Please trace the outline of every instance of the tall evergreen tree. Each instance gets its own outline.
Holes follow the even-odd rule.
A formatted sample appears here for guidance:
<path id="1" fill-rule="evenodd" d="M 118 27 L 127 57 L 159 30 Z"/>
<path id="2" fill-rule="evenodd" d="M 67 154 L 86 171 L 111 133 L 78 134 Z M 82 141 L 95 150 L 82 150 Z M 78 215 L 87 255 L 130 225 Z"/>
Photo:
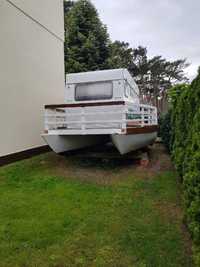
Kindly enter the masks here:
<path id="1" fill-rule="evenodd" d="M 109 38 L 106 27 L 102 23 L 99 18 L 98 13 L 92 3 L 88 0 L 80 0 L 75 2 L 71 8 L 67 10 L 67 14 L 65 17 L 66 32 L 65 47 L 65 68 L 67 73 L 87 71 L 98 70 L 108 68 L 109 48 Z"/>
<path id="2" fill-rule="evenodd" d="M 114 41 L 114 42 L 110 44 L 109 49 L 110 49 L 110 53 L 108 61 L 110 69 L 111 68 L 126 68 L 131 72 L 132 72 L 134 68 L 133 57 L 133 50 L 129 45 L 129 43 L 125 42 L 118 41 Z"/>
<path id="3" fill-rule="evenodd" d="M 140 46 L 136 48 L 131 48 L 128 43 L 116 41 L 110 45 L 110 57 L 109 59 L 110 67 L 114 67 L 127 68 L 136 80 L 140 90 L 140 95 L 148 95 L 148 99 L 154 100 L 155 105 L 159 97 L 163 97 L 168 89 L 174 84 L 178 82 L 188 81 L 186 77 L 185 78 L 184 69 L 189 65 L 186 63 L 186 59 L 181 59 L 173 61 L 168 61 L 164 58 L 160 56 L 156 56 L 149 58 L 147 54 L 147 48 Z"/>
<path id="4" fill-rule="evenodd" d="M 64 23 L 65 21 L 64 25 L 65 35 L 66 37 L 66 32 L 68 28 L 67 23 L 67 17 L 69 12 L 74 5 L 74 1 L 68 0 L 64 0 Z M 66 50 L 66 47 L 65 45 L 64 49 Z M 65 52 L 64 50 L 65 54 L 66 54 L 66 51 Z"/>
<path id="5" fill-rule="evenodd" d="M 67 16 L 68 14 L 68 13 L 74 5 L 75 2 L 70 0 L 64 0 L 64 15 Z"/>

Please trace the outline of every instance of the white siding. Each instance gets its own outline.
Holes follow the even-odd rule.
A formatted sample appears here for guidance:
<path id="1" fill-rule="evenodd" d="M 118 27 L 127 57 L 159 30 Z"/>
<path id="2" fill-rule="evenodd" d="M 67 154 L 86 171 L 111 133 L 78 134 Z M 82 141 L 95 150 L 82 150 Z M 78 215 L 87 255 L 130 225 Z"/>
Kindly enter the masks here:
<path id="1" fill-rule="evenodd" d="M 40 23 L 45 27 L 55 34 L 60 38 L 63 39 L 64 35 L 63 16 L 63 0 L 9 0 L 9 2 L 14 4 L 15 5 L 25 13 Z"/>
<path id="2" fill-rule="evenodd" d="M 63 11 L 62 0 L 14 0 L 12 1 L 32 17 L 28 16 L 12 5 L 6 0 L 0 0 L 0 156 L 2 156 L 32 148 L 44 145 L 44 143 L 40 135 L 43 130 L 43 105 L 53 103 L 62 103 L 64 98 L 64 68 L 63 37 Z M 35 21 L 30 18 L 34 17 Z"/>

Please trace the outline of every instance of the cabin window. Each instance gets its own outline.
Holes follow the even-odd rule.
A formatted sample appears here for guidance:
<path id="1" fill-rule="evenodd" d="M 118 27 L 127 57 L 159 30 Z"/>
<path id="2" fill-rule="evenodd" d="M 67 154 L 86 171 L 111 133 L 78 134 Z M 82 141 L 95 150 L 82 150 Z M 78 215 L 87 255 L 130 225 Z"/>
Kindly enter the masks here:
<path id="1" fill-rule="evenodd" d="M 100 100 L 111 99 L 113 95 L 113 89 L 112 82 L 97 82 L 93 83 L 90 83 L 78 84 L 75 89 L 75 100 L 79 101 L 96 100 Z"/>
<path id="2" fill-rule="evenodd" d="M 126 82 L 125 85 L 125 95 L 127 98 L 131 98 L 134 99 L 138 98 L 138 97 L 134 89 L 130 86 L 128 82 Z"/>
<path id="3" fill-rule="evenodd" d="M 128 83 L 126 81 L 125 86 L 125 96 L 128 98 L 130 95 L 130 87 Z"/>
<path id="4" fill-rule="evenodd" d="M 131 89 L 131 93 L 130 94 L 132 98 L 136 98 L 136 95 L 132 87 Z"/>

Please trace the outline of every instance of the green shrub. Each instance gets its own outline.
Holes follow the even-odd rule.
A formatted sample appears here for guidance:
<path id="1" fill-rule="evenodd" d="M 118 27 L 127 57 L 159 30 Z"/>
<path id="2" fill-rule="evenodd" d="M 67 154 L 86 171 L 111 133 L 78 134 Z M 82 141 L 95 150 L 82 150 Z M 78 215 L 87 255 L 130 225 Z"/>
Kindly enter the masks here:
<path id="1" fill-rule="evenodd" d="M 162 138 L 163 142 L 167 148 L 168 150 L 169 151 L 170 151 L 171 137 L 171 111 L 168 111 L 168 112 L 160 117 L 159 122 L 159 136 Z"/>
<path id="2" fill-rule="evenodd" d="M 183 179 L 184 197 L 185 206 L 187 223 L 195 245 L 194 254 L 194 258 L 197 266 L 200 266 L 200 69 L 196 79 L 189 85 L 184 84 L 175 86 L 171 89 L 169 94 L 171 102 L 171 107 L 170 118 L 163 120 L 164 126 L 160 127 L 165 129 L 164 136 L 167 140 L 163 139 L 168 148 L 170 146 L 172 158 L 179 173 Z M 166 133 L 170 126 L 170 139 Z"/>
<path id="3" fill-rule="evenodd" d="M 189 88 L 189 86 L 185 84 L 180 84 L 182 85 L 177 85 L 171 89 L 170 94 L 172 106 L 171 115 L 171 147 L 172 157 L 178 171 L 181 176 L 183 175 L 183 165 L 182 165 L 184 160 L 185 152 L 184 150 L 186 145 L 188 133 L 189 124 L 188 123 L 187 114 L 188 116 L 187 105 L 188 101 L 187 100 Z"/>

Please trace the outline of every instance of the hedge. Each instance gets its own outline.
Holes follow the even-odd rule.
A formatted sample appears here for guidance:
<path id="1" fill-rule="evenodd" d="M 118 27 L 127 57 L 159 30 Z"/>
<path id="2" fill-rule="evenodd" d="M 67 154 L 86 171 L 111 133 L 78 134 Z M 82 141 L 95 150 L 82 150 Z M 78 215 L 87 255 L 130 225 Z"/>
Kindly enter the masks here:
<path id="1" fill-rule="evenodd" d="M 167 147 L 168 151 L 170 151 L 171 141 L 171 134 L 172 136 L 171 130 L 172 132 L 171 125 L 171 111 L 169 111 L 169 112 L 163 115 L 162 114 L 160 118 L 159 119 L 159 131 L 158 136 L 162 137 L 162 140 L 166 147 Z"/>
<path id="2" fill-rule="evenodd" d="M 169 93 L 171 102 L 171 107 L 170 111 L 161 122 L 161 134 L 165 143 L 169 149 L 176 168 L 182 178 L 183 184 L 186 220 L 194 243 L 194 256 L 196 265 L 200 267 L 200 68 L 197 76 L 190 85 L 182 84 L 183 85 L 178 85 L 172 88 Z"/>

